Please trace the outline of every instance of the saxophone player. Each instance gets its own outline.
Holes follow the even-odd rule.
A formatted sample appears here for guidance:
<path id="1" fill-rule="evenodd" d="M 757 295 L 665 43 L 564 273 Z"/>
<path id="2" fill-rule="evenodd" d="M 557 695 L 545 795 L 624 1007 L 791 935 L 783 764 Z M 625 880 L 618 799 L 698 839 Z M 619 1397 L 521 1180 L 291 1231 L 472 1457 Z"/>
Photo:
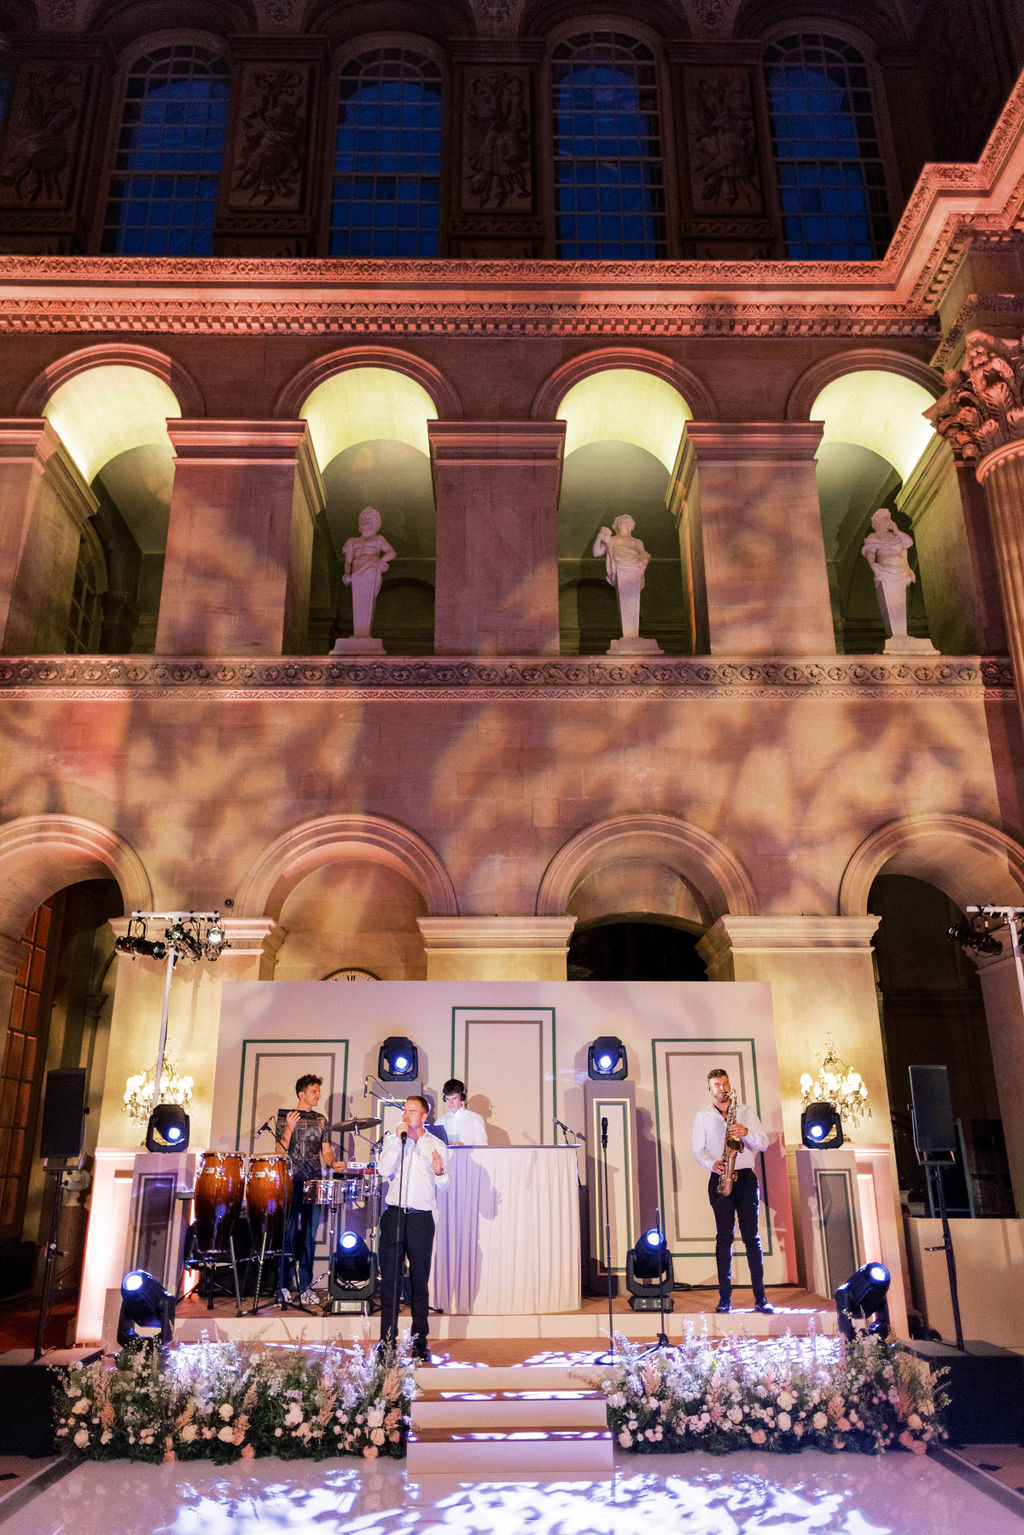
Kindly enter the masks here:
<path id="1" fill-rule="evenodd" d="M 770 1315 L 775 1309 L 765 1295 L 762 1252 L 758 1229 L 760 1190 L 754 1167 L 754 1155 L 767 1149 L 768 1137 L 752 1108 L 735 1100 L 725 1068 L 715 1067 L 708 1072 L 707 1085 L 712 1102 L 695 1115 L 692 1136 L 692 1156 L 709 1173 L 708 1196 L 716 1221 L 716 1258 L 719 1295 L 718 1313 L 731 1312 L 733 1233 L 737 1221 L 746 1252 L 756 1311 Z"/>

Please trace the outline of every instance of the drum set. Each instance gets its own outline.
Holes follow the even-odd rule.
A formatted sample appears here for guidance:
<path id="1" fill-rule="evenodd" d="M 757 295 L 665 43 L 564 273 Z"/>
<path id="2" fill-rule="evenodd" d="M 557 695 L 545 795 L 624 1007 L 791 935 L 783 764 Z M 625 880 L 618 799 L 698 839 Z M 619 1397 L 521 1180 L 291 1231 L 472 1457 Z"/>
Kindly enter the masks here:
<path id="1" fill-rule="evenodd" d="M 293 1197 L 293 1177 L 288 1157 L 282 1153 L 261 1154 L 207 1150 L 201 1154 L 194 1192 L 194 1225 L 186 1251 L 185 1268 L 206 1273 L 208 1307 L 213 1308 L 214 1289 L 230 1293 L 215 1275 L 230 1267 L 238 1315 L 243 1309 L 239 1261 L 255 1266 L 252 1313 L 259 1311 L 265 1265 L 277 1265 L 284 1255 L 288 1213 Z M 303 1200 L 328 1216 L 328 1250 L 333 1253 L 343 1232 L 359 1220 L 355 1212 L 363 1212 L 367 1245 L 374 1250 L 379 1213 L 381 1181 L 374 1162 L 348 1162 L 343 1173 L 305 1182 Z M 379 1118 L 359 1118 L 327 1126 L 328 1133 L 362 1135 L 365 1130 L 381 1125 Z M 236 1246 L 236 1233 L 247 1224 L 249 1240 Z M 371 1157 L 375 1155 L 377 1143 L 372 1142 Z M 237 1227 L 244 1211 L 246 1222 Z"/>

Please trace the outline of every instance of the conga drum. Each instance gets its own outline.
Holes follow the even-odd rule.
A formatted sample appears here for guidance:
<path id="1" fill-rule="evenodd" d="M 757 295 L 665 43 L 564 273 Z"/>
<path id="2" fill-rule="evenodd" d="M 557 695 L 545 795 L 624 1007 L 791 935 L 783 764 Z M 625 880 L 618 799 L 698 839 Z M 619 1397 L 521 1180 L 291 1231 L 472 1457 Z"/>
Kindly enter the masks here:
<path id="1" fill-rule="evenodd" d="M 198 1254 L 227 1252 L 229 1235 L 240 1210 L 245 1189 L 244 1157 L 239 1153 L 224 1153 L 207 1150 L 202 1155 L 194 1192 L 196 1227 L 195 1249 Z"/>
<path id="2" fill-rule="evenodd" d="M 292 1193 L 292 1176 L 287 1157 L 255 1154 L 251 1159 L 246 1188 L 246 1199 L 254 1253 L 282 1251 L 286 1219 Z"/>

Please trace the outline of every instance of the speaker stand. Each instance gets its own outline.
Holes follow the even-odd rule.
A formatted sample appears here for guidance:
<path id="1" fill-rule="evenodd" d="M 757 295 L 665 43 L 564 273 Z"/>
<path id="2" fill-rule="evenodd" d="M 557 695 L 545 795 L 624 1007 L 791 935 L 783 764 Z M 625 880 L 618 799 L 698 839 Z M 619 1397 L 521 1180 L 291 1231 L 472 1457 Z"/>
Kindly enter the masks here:
<path id="1" fill-rule="evenodd" d="M 52 1203 L 50 1227 L 47 1241 L 42 1290 L 33 1357 L 33 1362 L 39 1361 L 43 1351 L 46 1326 L 48 1320 L 57 1262 L 63 1254 L 57 1249 L 60 1219 L 62 1209 L 66 1163 L 62 1157 L 58 1166 L 52 1168 L 44 1162 L 45 1173 L 56 1177 Z"/>
<path id="2" fill-rule="evenodd" d="M 925 1249 L 929 1251 L 945 1251 L 956 1342 L 955 1346 L 960 1353 L 964 1353 L 964 1341 L 959 1304 L 956 1266 L 946 1202 L 942 1167 L 950 1164 L 945 1159 L 926 1156 L 922 1159 L 926 1175 L 937 1195 L 943 1239 L 941 1244 Z"/>

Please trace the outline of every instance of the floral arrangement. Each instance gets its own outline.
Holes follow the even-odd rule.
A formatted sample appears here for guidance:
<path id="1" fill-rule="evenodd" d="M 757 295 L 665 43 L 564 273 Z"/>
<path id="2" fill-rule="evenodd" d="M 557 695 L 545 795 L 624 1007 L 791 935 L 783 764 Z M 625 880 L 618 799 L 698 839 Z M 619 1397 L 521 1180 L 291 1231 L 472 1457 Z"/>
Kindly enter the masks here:
<path id="1" fill-rule="evenodd" d="M 689 1326 L 683 1346 L 644 1355 L 644 1348 L 616 1335 L 617 1369 L 601 1383 L 607 1396 L 609 1423 L 621 1447 L 644 1453 L 700 1449 L 714 1453 L 753 1447 L 782 1453 L 808 1447 L 880 1454 L 898 1445 L 917 1454 L 925 1454 L 929 1444 L 944 1437 L 941 1414 L 947 1398 L 941 1377 L 906 1349 L 870 1336 L 856 1339 L 787 1336 L 765 1342 L 732 1337 L 713 1345 L 706 1335 L 698 1337 Z"/>
<path id="2" fill-rule="evenodd" d="M 57 1443 L 91 1459 L 125 1458 L 163 1462 L 207 1457 L 219 1463 L 271 1454 L 284 1458 L 356 1455 L 369 1459 L 404 1456 L 414 1384 L 409 1355 L 329 1346 L 319 1349 L 206 1342 L 155 1351 L 123 1351 L 112 1365 L 107 1359 L 61 1372 L 55 1404 Z"/>

